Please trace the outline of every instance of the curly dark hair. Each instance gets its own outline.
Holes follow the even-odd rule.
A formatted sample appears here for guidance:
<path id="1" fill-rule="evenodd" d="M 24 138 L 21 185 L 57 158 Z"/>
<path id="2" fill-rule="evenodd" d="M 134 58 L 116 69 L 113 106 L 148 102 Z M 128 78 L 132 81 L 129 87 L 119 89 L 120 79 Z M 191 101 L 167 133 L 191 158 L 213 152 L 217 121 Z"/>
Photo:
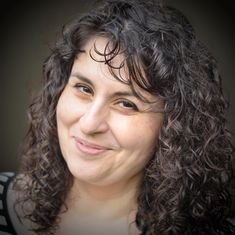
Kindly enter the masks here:
<path id="1" fill-rule="evenodd" d="M 24 210 L 24 216 L 37 225 L 33 230 L 39 234 L 54 234 L 59 225 L 59 214 L 61 210 L 66 210 L 65 198 L 73 182 L 73 178 L 66 165 L 61 153 L 57 135 L 56 108 L 58 100 L 67 82 L 75 57 L 90 38 L 98 36 L 104 36 L 109 40 L 107 48 L 113 47 L 111 51 L 96 52 L 103 55 L 104 61 L 110 68 L 110 73 L 114 69 L 111 64 L 112 59 L 119 53 L 123 53 L 130 78 L 129 83 L 133 89 L 135 84 L 161 99 L 164 104 L 164 119 L 157 142 L 158 146 L 154 155 L 150 160 L 144 170 L 144 179 L 138 193 L 138 210 L 135 222 L 142 235 L 170 234 L 235 234 L 235 228 L 228 222 L 227 218 L 231 205 L 231 199 L 228 189 L 232 176 L 232 156 L 233 148 L 229 131 L 226 128 L 226 119 L 225 112 L 228 107 L 228 103 L 223 96 L 220 77 L 217 66 L 217 62 L 204 45 L 196 38 L 194 30 L 191 25 L 182 13 L 175 9 L 155 1 L 133 0 L 112 0 L 106 2 L 100 7 L 85 14 L 64 27 L 62 38 L 58 42 L 43 67 L 44 76 L 43 85 L 40 93 L 33 101 L 29 109 L 30 126 L 26 139 L 22 159 L 22 167 L 16 185 L 20 186 L 23 193 L 17 204 L 21 205 Z M 32 203 L 33 208 L 27 208 L 28 202 Z"/>

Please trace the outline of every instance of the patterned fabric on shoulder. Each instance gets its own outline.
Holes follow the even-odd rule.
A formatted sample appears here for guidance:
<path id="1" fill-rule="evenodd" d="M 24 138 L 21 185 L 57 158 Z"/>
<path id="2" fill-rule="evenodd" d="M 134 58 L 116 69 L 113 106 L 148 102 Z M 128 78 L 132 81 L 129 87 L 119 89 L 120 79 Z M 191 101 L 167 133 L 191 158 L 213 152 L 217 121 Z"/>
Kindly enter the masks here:
<path id="1" fill-rule="evenodd" d="M 0 174 L 0 235 L 17 235 L 11 221 L 8 210 L 7 203 L 7 196 L 8 188 L 12 180 L 15 176 L 15 173 L 11 172 L 3 172 L 1 173 Z"/>

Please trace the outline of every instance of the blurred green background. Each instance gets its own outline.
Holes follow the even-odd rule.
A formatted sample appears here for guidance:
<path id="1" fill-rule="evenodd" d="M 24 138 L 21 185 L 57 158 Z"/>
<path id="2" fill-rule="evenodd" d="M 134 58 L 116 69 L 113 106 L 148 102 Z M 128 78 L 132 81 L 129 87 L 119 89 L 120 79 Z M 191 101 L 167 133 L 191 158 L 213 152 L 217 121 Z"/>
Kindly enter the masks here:
<path id="1" fill-rule="evenodd" d="M 30 90 L 37 90 L 39 86 L 42 73 L 42 64 L 44 60 L 49 54 L 54 43 L 60 35 L 62 25 L 68 22 L 85 10 L 93 7 L 94 1 L 85 0 L 47 1 L 1 1 L 0 30 L 0 71 L 1 81 L 0 89 L 1 111 L 0 120 L 1 126 L 0 155 L 1 159 L 0 164 L 0 171 L 17 171 L 19 163 L 18 148 L 20 142 L 27 130 L 27 116 L 26 111 L 32 91 Z M 196 30 L 198 36 L 208 47 L 218 60 L 220 69 L 223 79 L 224 90 L 231 102 L 231 107 L 229 115 L 229 128 L 235 133 L 235 94 L 234 90 L 235 86 L 234 71 L 235 64 L 234 35 L 234 0 L 165 0 L 165 2 L 180 9 L 188 18 Z"/>

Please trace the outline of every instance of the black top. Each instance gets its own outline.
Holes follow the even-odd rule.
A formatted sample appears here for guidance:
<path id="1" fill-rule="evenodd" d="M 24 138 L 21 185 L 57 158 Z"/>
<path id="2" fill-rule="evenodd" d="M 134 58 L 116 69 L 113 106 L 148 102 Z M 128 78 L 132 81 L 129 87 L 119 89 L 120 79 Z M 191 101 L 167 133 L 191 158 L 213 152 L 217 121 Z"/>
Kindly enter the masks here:
<path id="1" fill-rule="evenodd" d="M 10 183 L 15 176 L 15 173 L 5 172 L 4 173 L 0 173 L 0 234 L 3 235 L 17 235 L 17 234 L 12 224 L 8 210 L 7 203 L 7 194 L 9 186 Z"/>

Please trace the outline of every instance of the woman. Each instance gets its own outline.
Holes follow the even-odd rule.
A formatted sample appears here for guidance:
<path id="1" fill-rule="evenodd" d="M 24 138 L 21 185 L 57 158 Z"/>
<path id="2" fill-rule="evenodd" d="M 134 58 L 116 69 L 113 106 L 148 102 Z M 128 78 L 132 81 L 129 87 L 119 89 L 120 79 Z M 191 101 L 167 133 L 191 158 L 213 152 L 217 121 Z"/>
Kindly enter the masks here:
<path id="1" fill-rule="evenodd" d="M 95 10 L 88 13 L 64 28 L 62 39 L 58 42 L 44 65 L 44 78 L 42 91 L 34 100 L 29 109 L 30 125 L 24 148 L 21 171 L 15 178 L 13 188 L 10 186 L 8 197 L 9 216 L 12 229 L 11 233 L 24 234 L 88 235 L 129 234 L 235 234 L 235 228 L 228 219 L 231 203 L 231 198 L 227 190 L 232 176 L 232 146 L 229 133 L 225 126 L 225 113 L 227 104 L 223 97 L 216 61 L 195 36 L 193 28 L 181 13 L 174 9 L 152 1 L 134 1 L 112 0 Z"/>

